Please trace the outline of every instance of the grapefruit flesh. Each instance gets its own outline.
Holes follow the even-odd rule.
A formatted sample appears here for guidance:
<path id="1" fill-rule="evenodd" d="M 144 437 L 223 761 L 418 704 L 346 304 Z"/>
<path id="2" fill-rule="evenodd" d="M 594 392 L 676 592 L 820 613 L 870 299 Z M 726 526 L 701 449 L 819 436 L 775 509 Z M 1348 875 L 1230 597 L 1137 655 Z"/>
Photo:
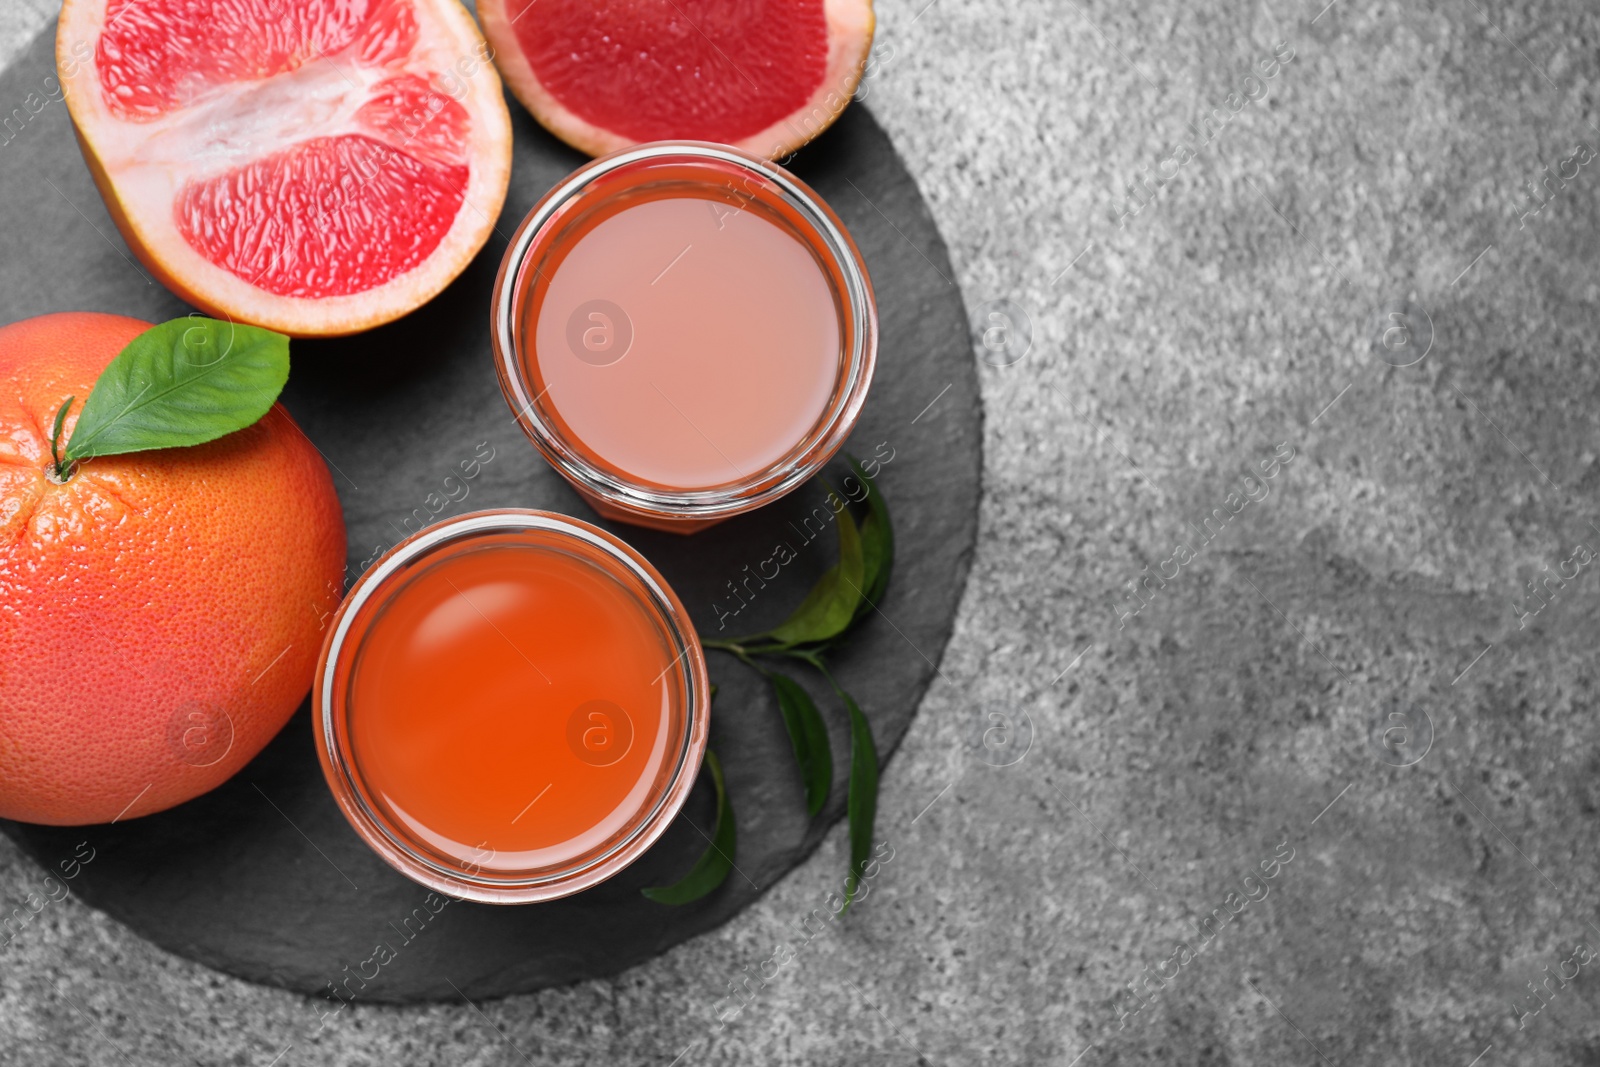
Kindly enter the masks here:
<path id="1" fill-rule="evenodd" d="M 875 27 L 871 0 L 479 0 L 478 9 L 497 64 L 517 97 L 546 128 L 579 149 L 596 155 L 643 142 L 670 138 L 729 143 L 766 158 L 782 158 L 826 128 L 849 101 L 864 68 Z"/>
<path id="2" fill-rule="evenodd" d="M 464 269 L 491 233 L 509 184 L 510 122 L 486 43 L 456 0 L 66 0 L 58 28 L 57 63 L 85 157 L 122 235 L 152 273 L 189 302 L 214 315 L 304 336 L 353 333 L 395 319 L 430 299 Z"/>
<path id="3" fill-rule="evenodd" d="M 51 479 L 48 432 L 56 410 L 69 395 L 77 397 L 62 437 L 69 438 L 84 400 L 105 365 L 149 324 L 118 316 L 67 312 L 0 327 L 0 479 L 0 817 L 59 825 L 101 823 L 163 810 L 212 789 L 244 766 L 288 720 L 308 691 L 324 629 L 342 594 L 346 544 L 340 505 L 323 459 L 281 406 L 247 429 L 200 446 L 84 460 L 63 484 Z"/>

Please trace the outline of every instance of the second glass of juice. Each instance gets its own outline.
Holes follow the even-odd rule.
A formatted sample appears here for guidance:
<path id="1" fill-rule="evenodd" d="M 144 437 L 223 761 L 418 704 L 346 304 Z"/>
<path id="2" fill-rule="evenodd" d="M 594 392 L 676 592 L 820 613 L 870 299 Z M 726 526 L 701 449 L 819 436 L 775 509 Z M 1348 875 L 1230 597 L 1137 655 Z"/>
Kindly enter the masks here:
<path id="1" fill-rule="evenodd" d="M 358 835 L 395 869 L 424 885 L 454 897 L 492 903 L 543 901 L 576 893 L 615 875 L 645 852 L 672 821 L 691 790 L 705 750 L 709 721 L 709 685 L 701 647 L 679 599 L 643 557 L 611 534 L 564 516 L 514 508 L 458 515 L 397 544 L 357 581 L 333 618 L 314 685 L 318 755 L 336 801 Z"/>
<path id="2" fill-rule="evenodd" d="M 519 228 L 502 263 L 493 298 L 492 326 L 501 386 L 521 426 L 544 455 L 603 516 L 685 534 L 770 502 L 806 481 L 839 450 L 856 422 L 872 378 L 877 346 L 876 310 L 865 266 L 841 222 L 811 190 L 782 168 L 724 145 L 664 141 L 624 150 L 586 165 L 545 196 Z"/>

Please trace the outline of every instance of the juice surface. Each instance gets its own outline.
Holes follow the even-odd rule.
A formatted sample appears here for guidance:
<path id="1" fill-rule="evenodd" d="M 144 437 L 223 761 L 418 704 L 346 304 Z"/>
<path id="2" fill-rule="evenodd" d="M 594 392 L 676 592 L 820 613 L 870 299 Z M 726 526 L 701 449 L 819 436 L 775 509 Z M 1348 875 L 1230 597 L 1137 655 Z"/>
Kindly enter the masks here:
<path id="1" fill-rule="evenodd" d="M 764 471 L 793 449 L 817 423 L 833 394 L 841 360 L 840 316 L 828 278 L 802 241 L 752 208 L 678 194 L 629 205 L 579 236 L 549 275 L 543 299 L 532 303 L 526 334 L 533 337 L 536 386 L 573 443 L 633 480 L 675 489 L 703 489 L 738 481 Z"/>
<path id="2" fill-rule="evenodd" d="M 357 773 L 388 816 L 445 856 L 489 870 L 513 870 L 562 863 L 608 840 L 647 802 L 669 752 L 671 683 L 664 677 L 675 658 L 654 617 L 627 587 L 594 564 L 553 547 L 501 544 L 463 550 L 426 564 L 397 591 L 370 624 L 353 667 L 347 704 L 351 754 Z"/>

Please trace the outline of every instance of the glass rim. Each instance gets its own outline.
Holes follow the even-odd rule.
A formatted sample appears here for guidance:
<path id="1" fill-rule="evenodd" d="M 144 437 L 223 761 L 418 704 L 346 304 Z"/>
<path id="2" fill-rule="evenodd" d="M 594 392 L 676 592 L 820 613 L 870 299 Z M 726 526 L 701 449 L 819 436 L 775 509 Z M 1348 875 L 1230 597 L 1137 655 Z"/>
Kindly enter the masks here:
<path id="1" fill-rule="evenodd" d="M 858 250 L 842 223 L 816 193 L 782 166 L 731 146 L 691 140 L 652 142 L 624 149 L 586 163 L 545 194 L 517 228 L 502 260 L 491 299 L 491 335 L 501 387 L 514 418 L 548 461 L 579 489 L 628 513 L 679 520 L 718 520 L 758 508 L 792 491 L 822 469 L 841 448 L 856 424 L 874 373 L 878 333 L 876 308 L 870 281 Z M 705 489 L 662 490 L 617 477 L 589 459 L 543 418 L 524 374 L 516 343 L 517 320 L 523 307 L 523 272 L 546 224 L 598 180 L 615 171 L 642 162 L 675 158 L 720 162 L 742 168 L 769 182 L 816 236 L 844 283 L 843 296 L 851 323 L 844 368 L 830 396 L 831 414 L 807 436 L 815 438 L 798 461 L 785 471 L 780 462 L 737 481 Z"/>
<path id="2" fill-rule="evenodd" d="M 533 509 L 504 508 L 471 512 L 433 524 L 392 547 L 358 579 L 340 605 L 321 651 L 314 683 L 312 712 L 319 759 L 336 803 L 359 837 L 391 866 L 413 880 L 452 897 L 488 903 L 526 903 L 562 898 L 605 881 L 636 861 L 674 821 L 696 781 L 709 736 L 709 680 L 703 651 L 684 605 L 652 565 L 623 541 L 581 519 Z M 677 667 L 683 692 L 683 739 L 659 796 L 635 813 L 636 826 L 599 853 L 523 878 L 485 877 L 474 865 L 441 863 L 391 828 L 391 821 L 372 807 L 348 749 L 339 741 L 335 709 L 347 703 L 337 681 L 342 658 L 354 657 L 362 642 L 349 640 L 357 616 L 369 602 L 384 600 L 399 590 L 388 583 L 407 566 L 444 547 L 493 533 L 530 531 L 569 536 L 598 551 L 608 563 L 621 566 L 642 588 L 677 653 L 670 668 Z"/>

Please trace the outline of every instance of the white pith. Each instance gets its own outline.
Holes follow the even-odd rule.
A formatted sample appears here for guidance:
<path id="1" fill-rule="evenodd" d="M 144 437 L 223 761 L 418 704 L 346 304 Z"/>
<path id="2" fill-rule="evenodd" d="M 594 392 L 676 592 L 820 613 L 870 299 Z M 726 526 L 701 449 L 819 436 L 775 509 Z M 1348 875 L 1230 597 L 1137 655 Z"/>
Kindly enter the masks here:
<path id="1" fill-rule="evenodd" d="M 57 55 L 65 74 L 68 56 L 89 54 L 61 82 L 81 139 L 113 183 L 129 241 L 141 258 L 209 312 L 296 334 L 337 334 L 368 328 L 401 315 L 428 300 L 452 280 L 482 246 L 500 213 L 509 179 L 510 126 L 499 79 L 492 65 L 482 60 L 485 49 L 474 22 L 456 0 L 412 0 L 419 30 L 412 54 L 392 66 L 362 67 L 353 49 L 330 54 L 270 79 L 221 85 L 188 104 L 149 121 L 126 121 L 107 109 L 94 56 L 107 0 L 66 0 L 58 26 Z M 470 116 L 469 141 L 459 152 L 471 170 L 461 209 L 436 249 L 423 263 L 379 286 L 358 293 L 313 299 L 281 296 L 255 286 L 204 258 L 181 236 L 174 219 L 174 201 L 187 182 L 221 174 L 314 138 L 372 132 L 358 124 L 354 116 L 380 82 L 408 73 L 429 81 L 465 62 L 474 71 L 449 83 L 464 89 L 456 99 Z M 395 149 L 427 159 L 417 145 L 391 144 Z"/>
<path id="2" fill-rule="evenodd" d="M 96 141 L 102 163 L 122 174 L 133 175 L 142 170 L 181 165 L 185 179 L 203 179 L 313 138 L 357 132 L 355 112 L 370 99 L 372 88 L 392 75 L 390 71 L 337 64 L 338 57 L 328 57 L 272 79 L 215 89 L 204 99 L 152 122 L 109 125 Z"/>

